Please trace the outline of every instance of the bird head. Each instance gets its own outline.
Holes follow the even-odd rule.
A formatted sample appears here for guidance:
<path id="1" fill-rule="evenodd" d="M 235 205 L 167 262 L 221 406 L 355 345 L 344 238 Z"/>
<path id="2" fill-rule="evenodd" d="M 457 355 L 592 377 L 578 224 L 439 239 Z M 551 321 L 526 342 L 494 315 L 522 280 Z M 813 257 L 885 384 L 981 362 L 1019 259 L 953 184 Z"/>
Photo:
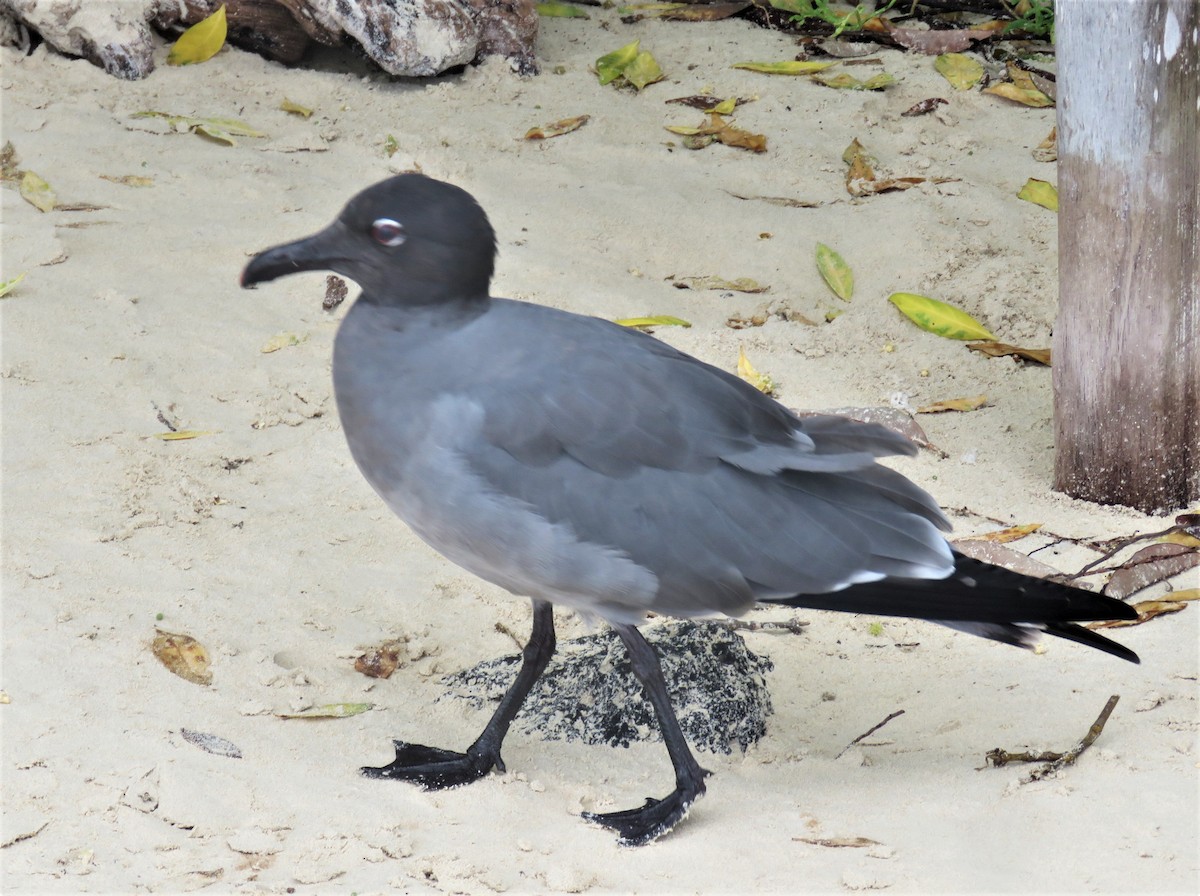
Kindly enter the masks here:
<path id="1" fill-rule="evenodd" d="M 470 194 L 455 186 L 418 174 L 402 174 L 373 185 L 352 198 L 332 225 L 307 238 L 266 249 L 253 258 L 242 273 L 241 286 L 249 287 L 300 271 L 330 270 L 356 281 L 363 291 L 361 300 L 384 305 L 408 306 L 486 298 L 496 255 L 495 235 L 483 210 Z"/>

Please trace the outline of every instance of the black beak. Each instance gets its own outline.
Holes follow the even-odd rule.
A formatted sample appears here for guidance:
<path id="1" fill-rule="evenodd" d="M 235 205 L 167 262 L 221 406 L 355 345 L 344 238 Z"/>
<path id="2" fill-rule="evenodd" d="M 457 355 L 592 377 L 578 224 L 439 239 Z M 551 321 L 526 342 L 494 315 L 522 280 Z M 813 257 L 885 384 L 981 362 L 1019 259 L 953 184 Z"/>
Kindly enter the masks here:
<path id="1" fill-rule="evenodd" d="M 329 270 L 340 271 L 347 263 L 348 249 L 352 242 L 341 221 L 335 221 L 331 226 L 307 238 L 267 249 L 255 256 L 241 273 L 240 285 L 246 289 L 296 272 L 319 270 Z"/>

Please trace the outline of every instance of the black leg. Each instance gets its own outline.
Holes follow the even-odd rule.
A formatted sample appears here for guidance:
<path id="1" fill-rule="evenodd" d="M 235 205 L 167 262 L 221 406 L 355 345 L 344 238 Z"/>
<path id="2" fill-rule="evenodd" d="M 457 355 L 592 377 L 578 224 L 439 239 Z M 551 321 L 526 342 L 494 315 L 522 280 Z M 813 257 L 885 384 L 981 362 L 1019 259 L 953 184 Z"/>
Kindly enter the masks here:
<path id="1" fill-rule="evenodd" d="M 395 740 L 396 759 L 390 764 L 380 768 L 362 767 L 361 772 L 365 777 L 397 779 L 415 782 L 427 789 L 442 789 L 472 782 L 487 774 L 493 767 L 503 772 L 505 767 L 500 754 L 501 745 L 510 725 L 534 684 L 541 675 L 553 654 L 556 646 L 552 604 L 534 599 L 531 637 L 523 651 L 523 661 L 518 674 L 481 734 L 464 754 Z"/>
<path id="2" fill-rule="evenodd" d="M 612 625 L 621 638 L 630 656 L 633 671 L 641 682 L 653 707 L 676 774 L 676 789 L 662 800 L 650 798 L 641 808 L 611 813 L 583 813 L 586 819 L 613 829 L 619 833 L 619 842 L 625 845 L 641 845 L 651 842 L 669 831 L 685 817 L 692 803 L 705 792 L 704 778 L 710 773 L 700 767 L 692 754 L 673 709 L 659 662 L 654 650 L 633 625 Z"/>

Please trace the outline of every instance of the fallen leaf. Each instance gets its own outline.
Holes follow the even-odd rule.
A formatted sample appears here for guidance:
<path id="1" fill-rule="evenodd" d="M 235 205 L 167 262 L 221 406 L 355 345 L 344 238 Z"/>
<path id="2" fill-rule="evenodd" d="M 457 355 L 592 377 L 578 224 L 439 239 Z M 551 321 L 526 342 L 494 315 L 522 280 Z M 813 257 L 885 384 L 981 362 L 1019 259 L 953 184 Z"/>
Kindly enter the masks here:
<path id="1" fill-rule="evenodd" d="M 1164 543 L 1169 543 L 1182 545 L 1195 548 L 1200 548 L 1200 538 L 1186 532 L 1176 531 L 1163 536 L 1160 541 Z"/>
<path id="2" fill-rule="evenodd" d="M 167 60 L 169 65 L 184 65 L 204 62 L 214 56 L 224 44 L 227 34 L 227 26 L 225 6 L 223 3 L 214 13 L 187 29 L 173 45 Z"/>
<path id="3" fill-rule="evenodd" d="M 1005 543 L 1021 539 L 1039 530 L 1043 524 L 1039 523 L 1032 523 L 1008 527 L 1003 529 L 967 537 L 967 540 L 981 540 L 996 543 Z"/>
<path id="4" fill-rule="evenodd" d="M 627 66 L 622 73 L 625 79 L 639 91 L 650 84 L 663 80 L 664 74 L 658 63 L 649 52 L 642 51 L 637 54 L 632 63 Z"/>
<path id="5" fill-rule="evenodd" d="M 4 297 L 16 287 L 25 277 L 28 272 L 22 272 L 13 278 L 0 282 L 0 298 Z"/>
<path id="6" fill-rule="evenodd" d="M 951 545 L 960 552 L 973 559 L 1036 578 L 1062 577 L 1061 571 L 1005 545 L 996 542 L 979 539 L 970 539 L 964 538 L 951 541 Z"/>
<path id="7" fill-rule="evenodd" d="M 590 116 L 585 114 L 559 120 L 543 126 L 530 128 L 523 137 L 527 140 L 543 140 L 563 135 L 578 129 L 590 120 Z"/>
<path id="8" fill-rule="evenodd" d="M 724 99 L 710 95 L 699 94 L 689 96 L 673 98 L 664 102 L 668 104 L 681 104 L 707 112 L 716 111 L 723 115 L 731 114 L 736 106 L 752 102 L 754 98 L 736 97 L 731 97 Z"/>
<path id="9" fill-rule="evenodd" d="M 387 679 L 398 668 L 400 655 L 405 649 L 405 642 L 398 640 L 388 640 L 376 647 L 371 649 L 356 659 L 354 667 L 356 671 L 369 677 Z"/>
<path id="10" fill-rule="evenodd" d="M 151 177 L 132 175 L 115 176 L 109 175 L 100 175 L 101 179 L 127 186 L 134 187 L 148 187 L 154 185 L 154 179 Z"/>
<path id="11" fill-rule="evenodd" d="M 1028 361 L 1046 366 L 1051 366 L 1051 348 L 1039 349 L 1024 348 L 994 341 L 985 341 L 968 344 L 967 349 L 993 357 L 1012 356 Z"/>
<path id="12" fill-rule="evenodd" d="M 731 122 L 726 120 L 714 109 L 709 115 L 709 123 L 696 127 L 673 125 L 664 126 L 668 131 L 685 137 L 685 147 L 692 149 L 700 149 L 716 141 L 733 147 L 749 149 L 755 152 L 765 152 L 767 147 L 766 137 L 733 127 Z"/>
<path id="13" fill-rule="evenodd" d="M 536 9 L 539 16 L 546 17 L 579 18 L 587 19 L 591 17 L 576 5 L 568 3 L 556 2 L 542 2 L 536 4 Z"/>
<path id="14" fill-rule="evenodd" d="M 737 199 L 747 201 L 758 201 L 781 207 L 802 208 L 817 208 L 823 206 L 824 202 L 797 199 L 789 197 L 757 196 L 739 194 L 726 190 L 729 195 Z"/>
<path id="15" fill-rule="evenodd" d="M 265 342 L 259 351 L 266 355 L 294 345 L 299 345 L 308 341 L 308 334 L 306 333 L 302 336 L 295 333 L 283 332 L 285 333 L 277 333 Z"/>
<path id="16" fill-rule="evenodd" d="M 152 652 L 170 672 L 190 682 L 202 685 L 209 685 L 212 681 L 209 654 L 201 644 L 189 635 L 171 633 L 157 628 L 151 647 Z"/>
<path id="17" fill-rule="evenodd" d="M 997 31 L 1005 27 L 1006 23 L 997 21 L 990 23 L 990 27 L 974 29 L 963 28 L 951 29 L 917 29 L 892 25 L 887 19 L 880 19 L 890 37 L 903 47 L 928 55 L 957 53 L 970 48 L 973 43 L 993 37 Z"/>
<path id="18" fill-rule="evenodd" d="M 398 151 L 399 147 L 397 140 L 393 135 L 389 134 L 385 136 L 384 149 L 385 154 L 389 159 Z"/>
<path id="19" fill-rule="evenodd" d="M 48 212 L 54 209 L 57 204 L 57 199 L 53 190 L 47 182 L 35 173 L 31 171 L 24 171 L 21 176 L 19 187 L 19 193 L 23 199 L 43 212 Z"/>
<path id="20" fill-rule="evenodd" d="M 311 108 L 294 103 L 285 96 L 280 105 L 280 110 L 300 116 L 306 119 L 310 118 L 315 111 Z"/>
<path id="21" fill-rule="evenodd" d="M 239 120 L 227 118 L 197 118 L 156 111 L 144 111 L 133 114 L 133 118 L 163 118 L 173 128 L 199 133 L 229 145 L 236 145 L 233 136 L 243 136 L 262 139 L 266 134 Z"/>
<path id="22" fill-rule="evenodd" d="M 777 62 L 744 62 L 733 64 L 733 68 L 767 74 L 788 75 L 808 75 L 828 69 L 839 63 L 837 61 L 824 62 L 788 60 Z"/>
<path id="23" fill-rule="evenodd" d="M 777 386 L 771 378 L 758 372 L 747 359 L 743 348 L 739 347 L 739 353 L 737 365 L 737 375 L 757 389 L 767 395 L 773 395 Z"/>
<path id="24" fill-rule="evenodd" d="M 1186 602 L 1163 599 L 1155 600 L 1141 601 L 1131 605 L 1138 615 L 1136 619 L 1112 620 L 1090 623 L 1085 626 L 1090 629 L 1118 628 L 1140 625 L 1158 616 L 1178 612 L 1186 608 Z"/>
<path id="25" fill-rule="evenodd" d="M 847 302 L 851 299 L 854 287 L 854 280 L 852 271 L 839 253 L 822 243 L 817 243 L 816 250 L 816 262 L 819 273 L 835 295 Z"/>
<path id="26" fill-rule="evenodd" d="M 1150 586 L 1200 565 L 1200 552 L 1187 546 L 1169 543 L 1155 543 L 1139 550 L 1113 573 L 1104 589 L 1106 595 L 1119 599 L 1123 599 Z"/>
<path id="27" fill-rule="evenodd" d="M 629 23 L 638 21 L 644 18 L 656 18 L 673 21 L 719 21 L 730 17 L 748 8 L 751 4 L 750 0 L 731 0 L 733 2 L 637 4 L 620 8 L 618 12 L 622 17 L 622 22 Z"/>
<path id="28" fill-rule="evenodd" d="M 1056 212 L 1058 211 L 1058 196 L 1056 187 L 1048 182 L 1030 177 L 1017 195 L 1017 197 Z"/>
<path id="29" fill-rule="evenodd" d="M 1051 130 L 1047 137 L 1032 151 L 1033 158 L 1038 161 L 1047 162 L 1052 162 L 1057 161 L 1057 129 L 1055 125 Z"/>
<path id="30" fill-rule="evenodd" d="M 935 110 L 938 105 L 949 103 L 944 98 L 936 97 L 930 97 L 915 104 L 905 111 L 900 114 L 903 116 L 912 117 L 927 114 Z"/>
<path id="31" fill-rule="evenodd" d="M 373 708 L 374 704 L 345 702 L 317 705 L 295 712 L 280 712 L 275 714 L 278 718 L 287 719 L 313 719 L 346 718 L 365 712 Z"/>
<path id="32" fill-rule="evenodd" d="M 679 289 L 714 290 L 727 290 L 748 293 L 760 293 L 767 292 L 770 287 L 759 283 L 751 278 L 738 278 L 734 280 L 728 280 L 715 276 L 695 276 L 693 277 L 680 277 L 673 280 L 673 285 Z"/>
<path id="33" fill-rule="evenodd" d="M 901 292 L 892 294 L 888 300 L 918 326 L 927 331 L 946 338 L 962 340 L 984 339 L 995 340 L 995 336 L 970 315 L 955 306 L 921 295 Z"/>
<path id="34" fill-rule="evenodd" d="M 677 317 L 666 315 L 659 315 L 618 319 L 614 321 L 619 325 L 630 328 L 644 330 L 657 326 L 677 326 L 689 328 L 693 325 L 689 322 Z"/>
<path id="35" fill-rule="evenodd" d="M 821 74 L 813 74 L 811 80 L 824 86 L 839 89 L 868 90 L 882 90 L 895 83 L 895 78 L 887 72 L 875 75 L 864 82 L 846 73 L 841 73 L 825 75 Z"/>
<path id="36" fill-rule="evenodd" d="M 238 759 L 243 758 L 243 754 L 237 746 L 230 741 L 212 734 L 194 731 L 183 727 L 180 731 L 183 738 L 190 743 L 211 754 Z"/>
<path id="37" fill-rule="evenodd" d="M 598 58 L 594 63 L 601 87 L 614 81 L 623 74 L 626 68 L 633 63 L 639 52 L 640 40 L 637 40 Z"/>
<path id="38" fill-rule="evenodd" d="M 211 434 L 215 434 L 220 431 L 194 430 L 179 430 L 159 433 L 155 433 L 153 437 L 165 441 L 189 440 Z"/>
<path id="39" fill-rule="evenodd" d="M 972 88 L 982 80 L 984 69 L 980 63 L 968 56 L 956 52 L 939 55 L 935 61 L 935 68 L 950 84 L 956 90 L 966 90 Z"/>
<path id="40" fill-rule="evenodd" d="M 1024 80 L 1027 86 L 1023 86 L 1015 82 L 1005 81 L 993 84 L 983 89 L 983 92 L 1001 97 L 1029 107 L 1039 108 L 1053 106 L 1055 101 L 1035 87 L 1025 72 L 1026 76 Z"/>
<path id="41" fill-rule="evenodd" d="M 807 843 L 811 845 L 834 848 L 857 848 L 881 845 L 879 842 L 865 837 L 845 837 L 823 838 L 792 837 L 793 841 Z"/>
<path id="42" fill-rule="evenodd" d="M 11 182 L 18 180 L 21 174 L 18 168 L 19 160 L 11 141 L 6 141 L 0 151 L 0 180 Z"/>
<path id="43" fill-rule="evenodd" d="M 974 411 L 987 405 L 987 395 L 979 395 L 974 397 L 965 397 L 940 401 L 918 408 L 915 413 L 967 412 Z"/>

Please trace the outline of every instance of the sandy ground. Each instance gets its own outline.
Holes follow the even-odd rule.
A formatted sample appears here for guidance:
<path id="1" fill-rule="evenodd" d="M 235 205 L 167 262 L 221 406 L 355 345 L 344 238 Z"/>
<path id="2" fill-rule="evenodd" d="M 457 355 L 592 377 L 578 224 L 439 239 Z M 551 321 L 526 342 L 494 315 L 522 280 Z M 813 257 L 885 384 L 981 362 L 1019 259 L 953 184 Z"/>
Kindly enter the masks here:
<path id="1" fill-rule="evenodd" d="M 882 54 L 899 84 L 884 94 L 849 93 L 730 69 L 735 60 L 792 58 L 791 40 L 742 23 L 625 25 L 603 10 L 588 21 L 545 21 L 539 49 L 546 75 L 519 81 L 498 62 L 425 83 L 397 83 L 326 56 L 321 70 L 290 70 L 238 51 L 129 84 L 49 53 L 3 56 L 3 136 L 66 203 L 94 203 L 99 211 L 41 213 L 3 189 L 4 278 L 29 271 L 3 311 L 3 892 L 528 892 L 647 893 L 1197 891 L 1197 610 L 1115 633 L 1144 658 L 1140 668 L 1060 641 L 1038 656 L 919 623 L 810 613 L 805 635 L 748 634 L 751 649 L 771 656 L 774 708 L 766 738 L 744 754 L 699 756 L 713 773 L 708 794 L 673 835 L 645 849 L 625 849 L 578 813 L 633 806 L 668 789 L 671 772 L 660 743 L 615 750 L 513 735 L 504 749 L 509 772 L 445 794 L 359 778 L 356 767 L 388 760 L 392 736 L 461 749 L 477 734 L 485 715 L 439 697 L 440 675 L 510 651 L 527 629 L 528 605 L 464 574 L 424 547 L 368 490 L 343 447 L 329 385 L 330 345 L 341 311 L 323 312 L 321 276 L 294 277 L 248 294 L 236 282 L 249 253 L 322 227 L 359 188 L 412 165 L 471 190 L 489 212 L 501 238 L 496 293 L 607 317 L 673 313 L 694 323 L 658 336 L 730 370 L 742 345 L 791 407 L 867 406 L 987 394 L 992 406 L 972 414 L 921 418 L 945 459 L 927 451 L 897 466 L 936 493 L 963 534 L 1032 521 L 1067 539 L 1110 539 L 1163 528 L 1169 521 L 1070 500 L 1052 491 L 1050 371 L 982 358 L 909 325 L 885 300 L 899 289 L 959 302 L 1009 342 L 1047 346 L 1055 310 L 1055 217 L 1014 197 L 1027 176 L 1054 179 L 1053 167 L 1030 158 L 1054 117 L 976 93 L 953 96 L 942 117 L 899 118 L 916 100 L 950 93 L 928 59 Z M 706 89 L 759 98 L 737 116 L 740 126 L 769 136 L 769 153 L 672 148 L 664 123 L 699 124 L 702 114 L 662 101 Z M 1024 785 L 1021 767 L 979 770 L 990 747 L 1066 748 L 1083 734 L 1110 694 L 1123 697 L 1100 741 L 1077 765 L 1048 780 Z M 954 176 L 956 183 L 850 202 L 840 153 L 856 135 L 892 173 Z M 597 86 L 588 64 L 637 36 L 669 77 L 636 96 Z M 213 654 L 214 684 L 202 688 L 169 674 L 148 650 L 156 626 L 197 637 Z M 270 135 L 225 146 L 130 116 L 142 110 L 244 119 Z M 811 256 L 818 240 L 840 249 L 858 274 L 854 301 L 842 306 L 819 281 Z M 360 649 L 393 636 L 408 639 L 412 660 L 385 682 L 352 670 Z M 779 320 L 736 332 L 724 320 L 768 300 L 819 320 L 836 305 L 846 313 L 819 327 Z M 668 276 L 752 277 L 772 287 L 765 297 L 675 289 Z M 348 720 L 282 721 L 272 713 L 301 705 L 365 700 L 377 708 Z M 531 126 L 586 112 L 593 120 L 579 132 L 540 144 L 518 139 Z M 181 737 L 183 728 L 219 735 L 240 747 L 241 760 L 207 754 Z M 1095 554 L 1067 542 L 1036 554 L 1062 569 L 1076 569 Z M 159 412 L 179 428 L 215 431 L 194 441 L 161 442 Z M 790 208 L 733 198 L 729 192 L 819 201 L 819 208 Z M 800 838 L 866 837 L 877 846 L 833 849 Z M 897 708 L 906 713 L 837 759 L 848 743 Z M 304 341 L 267 355 L 259 350 L 281 331 Z M 283 97 L 317 110 L 309 121 L 278 110 Z M 126 187 L 100 175 L 153 177 L 152 187 Z M 585 625 L 561 613 L 561 637 L 584 633 Z"/>

